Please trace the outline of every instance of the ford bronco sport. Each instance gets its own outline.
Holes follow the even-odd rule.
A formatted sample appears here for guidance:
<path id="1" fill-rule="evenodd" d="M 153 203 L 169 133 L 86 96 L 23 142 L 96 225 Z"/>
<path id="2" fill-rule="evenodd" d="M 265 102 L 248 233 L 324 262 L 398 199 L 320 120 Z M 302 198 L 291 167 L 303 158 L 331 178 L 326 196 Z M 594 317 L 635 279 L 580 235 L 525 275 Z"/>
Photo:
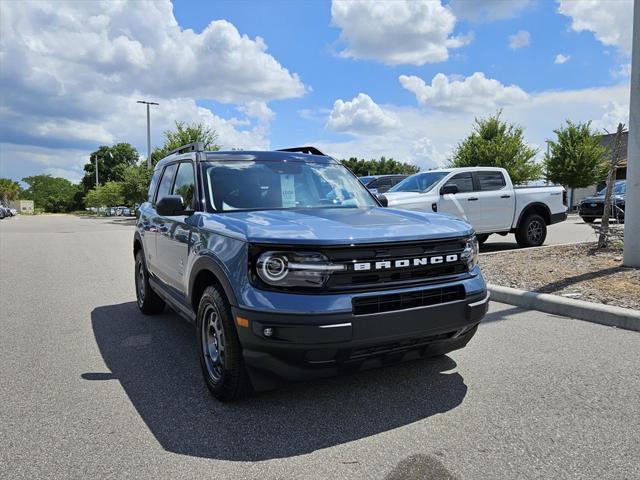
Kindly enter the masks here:
<path id="1" fill-rule="evenodd" d="M 422 356 L 437 356 L 465 346 L 473 336 L 488 306 L 488 293 L 477 262 L 478 244 L 470 224 L 447 215 L 384 209 L 383 202 L 367 190 L 346 167 L 310 146 L 280 151 L 247 151 L 205 152 L 199 143 L 179 148 L 155 165 L 147 202 L 140 207 L 134 239 L 136 302 L 144 314 L 159 313 L 167 304 L 195 325 L 201 368 L 208 388 L 218 400 L 232 400 L 253 391 L 272 388 L 281 383 L 326 376 Z"/>

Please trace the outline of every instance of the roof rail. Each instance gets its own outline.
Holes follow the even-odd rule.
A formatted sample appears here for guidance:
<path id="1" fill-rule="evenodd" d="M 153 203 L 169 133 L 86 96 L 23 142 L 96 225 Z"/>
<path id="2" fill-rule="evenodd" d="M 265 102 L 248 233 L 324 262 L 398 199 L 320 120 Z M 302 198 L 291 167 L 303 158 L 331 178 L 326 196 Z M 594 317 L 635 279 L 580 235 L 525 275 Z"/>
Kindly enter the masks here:
<path id="1" fill-rule="evenodd" d="M 294 152 L 301 153 L 323 156 L 328 156 L 316 148 L 312 146 L 304 146 L 302 147 L 294 147 L 275 150 L 278 151 Z"/>
<path id="2" fill-rule="evenodd" d="M 193 142 L 179 147 L 169 152 L 168 155 L 188 153 L 189 152 L 200 152 L 204 151 L 204 142 Z"/>

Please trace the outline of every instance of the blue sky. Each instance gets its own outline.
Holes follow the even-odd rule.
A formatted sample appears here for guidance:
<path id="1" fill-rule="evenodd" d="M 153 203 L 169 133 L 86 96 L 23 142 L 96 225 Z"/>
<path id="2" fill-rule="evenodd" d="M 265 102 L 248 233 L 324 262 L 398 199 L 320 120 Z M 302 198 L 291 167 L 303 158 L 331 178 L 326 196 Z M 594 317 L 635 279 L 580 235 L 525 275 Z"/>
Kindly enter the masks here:
<path id="1" fill-rule="evenodd" d="M 389 156 L 428 168 L 445 162 L 455 144 L 469 132 L 474 118 L 502 109 L 505 118 L 524 126 L 526 140 L 539 149 L 565 119 L 592 120 L 594 127 L 612 129 L 618 121 L 626 121 L 628 100 L 632 2 L 623 0 L 585 1 L 483 0 L 363 2 L 300 1 L 162 1 L 152 2 L 3 2 L 0 6 L 2 29 L 0 86 L 3 92 L 0 114 L 0 175 L 15 178 L 45 172 L 78 180 L 89 153 L 100 145 L 128 141 L 146 155 L 144 111 L 134 100 L 143 97 L 161 103 L 152 112 L 154 144 L 161 144 L 163 131 L 175 120 L 206 122 L 216 129 L 224 148 L 273 148 L 311 143 L 340 158 Z"/>

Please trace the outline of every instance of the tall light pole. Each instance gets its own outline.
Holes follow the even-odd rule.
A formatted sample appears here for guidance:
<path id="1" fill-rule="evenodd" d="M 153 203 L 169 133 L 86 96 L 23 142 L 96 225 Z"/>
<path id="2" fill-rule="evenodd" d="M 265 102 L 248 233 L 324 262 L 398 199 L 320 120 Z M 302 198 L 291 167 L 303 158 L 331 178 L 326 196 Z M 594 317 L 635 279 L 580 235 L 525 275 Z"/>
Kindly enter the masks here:
<path id="1" fill-rule="evenodd" d="M 627 171 L 625 209 L 624 246 L 624 265 L 630 267 L 640 267 L 640 0 L 634 1 L 631 82 L 628 143 L 627 162 Z"/>
<path id="2" fill-rule="evenodd" d="M 144 104 L 146 105 L 147 121 L 147 142 L 148 152 L 147 165 L 150 170 L 152 168 L 151 153 L 150 127 L 150 105 L 159 105 L 159 103 L 146 101 L 137 101 L 137 103 Z"/>

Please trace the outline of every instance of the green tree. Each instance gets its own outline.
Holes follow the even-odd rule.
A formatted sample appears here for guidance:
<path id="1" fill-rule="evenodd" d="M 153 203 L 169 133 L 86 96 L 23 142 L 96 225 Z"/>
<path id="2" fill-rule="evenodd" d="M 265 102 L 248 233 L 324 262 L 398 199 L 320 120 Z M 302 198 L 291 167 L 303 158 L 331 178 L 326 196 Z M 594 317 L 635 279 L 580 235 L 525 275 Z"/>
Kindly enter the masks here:
<path id="1" fill-rule="evenodd" d="M 604 180 L 606 176 L 605 156 L 607 151 L 600 143 L 597 133 L 590 128 L 591 122 L 581 123 L 574 123 L 567 119 L 566 125 L 554 130 L 557 140 L 547 140 L 549 150 L 544 159 L 544 163 L 546 178 L 550 181 L 571 188 L 571 204 L 573 204 L 573 192 L 575 188 L 584 188 L 598 183 Z"/>
<path id="2" fill-rule="evenodd" d="M 86 206 L 98 209 L 101 206 L 100 201 L 100 191 L 101 187 L 99 185 L 88 191 L 84 197 L 84 202 Z"/>
<path id="3" fill-rule="evenodd" d="M 388 159 L 383 156 L 379 159 L 365 160 L 352 157 L 347 160 L 345 159 L 341 160 L 341 163 L 351 170 L 351 171 L 358 176 L 376 175 L 389 174 L 403 174 L 410 175 L 418 172 L 420 167 L 407 163 L 403 163 L 396 161 L 391 158 Z"/>
<path id="4" fill-rule="evenodd" d="M 147 168 L 146 163 L 126 167 L 123 171 L 123 178 L 121 182 L 122 192 L 124 200 L 124 204 L 132 206 L 137 203 L 142 203 L 146 201 L 148 189 L 151 179 L 152 172 Z"/>
<path id="5" fill-rule="evenodd" d="M 81 182 L 84 192 L 88 191 L 95 186 L 95 169 L 96 159 L 98 162 L 98 169 L 99 183 L 104 184 L 110 181 L 119 181 L 123 179 L 123 173 L 125 168 L 137 164 L 139 160 L 139 155 L 136 149 L 130 143 L 119 143 L 112 146 L 101 146 L 90 155 L 90 160 L 84 167 L 85 174 Z"/>
<path id="6" fill-rule="evenodd" d="M 56 213 L 72 211 L 80 207 L 76 201 L 76 195 L 80 188 L 80 186 L 73 183 L 66 179 L 49 175 L 38 175 L 23 178 L 22 181 L 28 184 L 28 188 L 23 192 L 22 197 L 26 199 L 30 199 L 34 201 L 35 207 L 44 209 L 44 211 Z"/>
<path id="7" fill-rule="evenodd" d="M 98 188 L 98 200 L 101 206 L 111 207 L 115 206 L 120 205 L 124 202 L 124 198 L 122 184 L 119 182 L 112 181 L 106 183 Z"/>
<path id="8" fill-rule="evenodd" d="M 205 124 L 196 122 L 189 124 L 175 120 L 176 131 L 168 130 L 164 132 L 165 140 L 163 147 L 155 148 L 152 154 L 152 162 L 154 165 L 171 151 L 178 148 L 183 145 L 196 142 L 203 142 L 205 150 L 212 151 L 216 151 L 221 148 L 216 142 L 218 136 L 215 130 Z"/>
<path id="9" fill-rule="evenodd" d="M 21 189 L 20 185 L 16 182 L 10 179 L 6 178 L 0 178 L 0 199 L 5 206 L 10 201 L 17 199 L 20 195 Z"/>
<path id="10" fill-rule="evenodd" d="M 526 145 L 523 136 L 523 128 L 504 122 L 500 119 L 501 111 L 484 119 L 475 118 L 475 125 L 472 133 L 457 146 L 450 162 L 452 167 L 463 167 L 484 166 L 506 168 L 514 184 L 520 184 L 540 178 L 543 170 L 543 166 L 534 162 L 534 158 L 539 151 Z"/>

